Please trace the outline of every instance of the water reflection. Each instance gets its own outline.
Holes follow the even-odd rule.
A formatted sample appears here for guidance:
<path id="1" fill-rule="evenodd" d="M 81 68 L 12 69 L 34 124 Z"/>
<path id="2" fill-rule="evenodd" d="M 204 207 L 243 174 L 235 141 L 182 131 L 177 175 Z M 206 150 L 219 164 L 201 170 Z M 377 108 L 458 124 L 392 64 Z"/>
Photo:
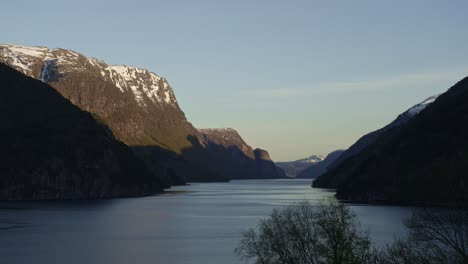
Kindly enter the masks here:
<path id="1" fill-rule="evenodd" d="M 175 187 L 163 195 L 139 198 L 107 200 L 100 201 L 0 203 L 0 253 L 4 263 L 179 263 L 238 263 L 232 252 L 239 240 L 241 232 L 256 225 L 259 219 L 267 216 L 275 208 L 305 200 L 316 202 L 332 198 L 334 193 L 327 190 L 315 190 L 310 188 L 310 180 L 245 180 L 226 183 L 204 183 Z M 372 237 L 380 244 L 405 232 L 400 219 L 410 214 L 412 208 L 396 207 L 352 205 L 364 227 L 370 229 Z"/>

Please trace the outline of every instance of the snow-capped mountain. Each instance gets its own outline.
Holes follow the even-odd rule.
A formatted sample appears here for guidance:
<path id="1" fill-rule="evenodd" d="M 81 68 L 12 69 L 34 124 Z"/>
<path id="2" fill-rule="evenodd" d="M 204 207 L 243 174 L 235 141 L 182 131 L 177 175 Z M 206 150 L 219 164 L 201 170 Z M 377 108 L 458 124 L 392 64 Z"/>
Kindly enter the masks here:
<path id="1" fill-rule="evenodd" d="M 0 62 L 5 64 L 31 77 L 48 84 L 76 106 L 93 114 L 96 118 L 110 129 L 117 139 L 132 147 L 151 169 L 153 173 L 169 184 L 182 183 L 186 180 L 226 180 L 221 173 L 211 171 L 210 162 L 201 140 L 201 135 L 186 119 L 185 115 L 178 105 L 175 95 L 167 80 L 147 70 L 129 66 L 115 65 L 110 65 L 98 59 L 90 58 L 72 50 L 2 44 L 0 48 Z"/>
<path id="2" fill-rule="evenodd" d="M 335 150 L 328 154 L 323 160 L 310 165 L 298 173 L 297 173 L 296 177 L 299 178 L 310 178 L 310 179 L 318 177 L 325 173 L 328 169 L 328 166 L 336 160 L 344 151 L 345 150 Z"/>
<path id="3" fill-rule="evenodd" d="M 0 44 L 0 62 L 5 64 L 28 76 L 48 84 L 72 103 L 81 109 L 91 113 L 101 122 L 108 127 L 116 138 L 130 147 L 143 159 L 150 170 L 168 185 L 182 183 L 186 181 L 226 181 L 232 173 L 224 167 L 215 166 L 213 161 L 216 155 L 211 153 L 212 149 L 207 147 L 208 141 L 186 118 L 178 103 L 173 91 L 167 80 L 147 70 L 125 65 L 111 65 L 99 59 L 87 57 L 77 52 L 67 49 Z M 251 159 L 255 159 L 255 153 L 265 158 L 265 152 L 252 150 L 244 141 L 243 149 Z M 234 130 L 225 129 L 223 135 L 227 137 L 240 138 Z M 238 162 L 235 156 L 226 156 L 232 164 Z"/>
<path id="4" fill-rule="evenodd" d="M 67 78 L 67 75 L 79 72 L 88 72 L 93 73 L 93 77 L 102 79 L 106 82 L 113 84 L 120 92 L 124 93 L 128 91 L 132 92 L 136 101 L 142 106 L 146 106 L 151 103 L 156 104 L 164 104 L 178 107 L 176 98 L 167 80 L 149 71 L 130 66 L 120 65 L 109 65 L 103 61 L 95 58 L 88 58 L 81 54 L 71 50 L 59 49 L 49 49 L 46 47 L 41 47 L 23 46 L 7 44 L 0 44 L 0 61 L 31 77 L 38 79 L 46 83 L 52 83 L 61 78 Z"/>
<path id="5" fill-rule="evenodd" d="M 276 165 L 285 171 L 286 175 L 289 177 L 295 177 L 304 170 L 310 166 L 318 163 L 324 160 L 324 157 L 320 155 L 311 155 L 310 157 L 293 161 L 280 162 L 276 162 Z"/>
<path id="6" fill-rule="evenodd" d="M 296 162 L 308 164 L 313 164 L 321 161 L 325 159 L 324 158 L 322 155 L 313 155 L 309 157 L 304 159 L 297 160 Z"/>

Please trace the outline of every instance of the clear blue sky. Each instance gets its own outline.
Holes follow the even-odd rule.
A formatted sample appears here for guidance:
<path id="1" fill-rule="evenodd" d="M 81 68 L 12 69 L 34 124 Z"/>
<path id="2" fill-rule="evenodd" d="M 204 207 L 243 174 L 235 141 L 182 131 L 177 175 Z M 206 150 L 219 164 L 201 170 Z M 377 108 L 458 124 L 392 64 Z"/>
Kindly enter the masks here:
<path id="1" fill-rule="evenodd" d="M 251 146 L 268 149 L 274 160 L 291 160 L 314 154 L 326 154 L 334 149 L 347 148 L 361 136 L 388 123 L 409 107 L 431 95 L 442 92 L 468 73 L 468 1 L 397 0 L 393 1 L 274 1 L 220 1 L 145 1 L 141 0 L 123 1 L 53 1 L 47 0 L 35 1 L 7 0 L 2 2 L 1 42 L 67 48 L 116 64 L 132 65 L 149 69 L 169 80 L 188 119 L 197 127 L 231 127 L 237 129 Z"/>

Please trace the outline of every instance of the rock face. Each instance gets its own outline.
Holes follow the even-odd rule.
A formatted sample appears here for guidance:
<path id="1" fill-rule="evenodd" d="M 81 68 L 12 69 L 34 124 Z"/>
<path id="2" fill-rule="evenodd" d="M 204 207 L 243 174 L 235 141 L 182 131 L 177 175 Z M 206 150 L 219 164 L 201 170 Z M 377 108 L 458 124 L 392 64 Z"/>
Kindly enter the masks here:
<path id="1" fill-rule="evenodd" d="M 2 122 L 0 133 L 0 200 L 82 199 L 86 199 L 149 195 L 162 191 L 162 183 L 150 173 L 129 147 L 115 139 L 111 131 L 104 125 L 99 123 L 91 114 L 76 107 L 46 83 L 31 78 L 5 65 L 0 62 L 0 118 Z M 40 64 L 33 59 L 29 61 L 21 61 L 22 57 L 13 57 L 14 62 L 20 61 L 29 67 L 21 71 L 37 77 L 40 72 Z"/>
<path id="2" fill-rule="evenodd" d="M 67 99 L 80 108 L 91 113 L 111 129 L 116 138 L 131 147 L 142 159 L 155 176 L 161 178 L 167 185 L 182 183 L 186 181 L 227 180 L 222 173 L 211 170 L 209 165 L 211 161 L 205 152 L 200 133 L 189 123 L 179 106 L 172 89 L 166 80 L 149 71 L 130 66 L 118 65 L 109 65 L 102 61 L 94 58 L 88 58 L 81 54 L 70 50 L 11 45 L 0 45 L 0 61 L 31 77 L 39 80 L 50 85 Z"/>
<path id="3" fill-rule="evenodd" d="M 318 155 L 313 155 L 307 158 L 294 161 L 284 162 L 277 162 L 274 164 L 284 170 L 287 177 L 295 177 L 299 174 L 304 170 L 311 166 L 320 162 L 324 159 L 322 156 Z"/>
<path id="4" fill-rule="evenodd" d="M 325 173 L 328 169 L 328 168 L 334 161 L 340 157 L 344 151 L 345 150 L 337 150 L 328 154 L 324 160 L 318 162 L 313 164 L 302 171 L 297 175 L 297 178 L 306 178 L 313 179 L 320 176 Z"/>
<path id="5" fill-rule="evenodd" d="M 468 206 L 468 77 L 451 87 L 446 93 L 439 96 L 434 102 L 423 109 L 416 109 L 416 115 L 402 125 L 395 126 L 385 131 L 371 144 L 352 157 L 348 158 L 313 182 L 313 187 L 337 188 L 337 197 L 348 200 L 366 202 L 413 203 L 446 204 L 462 206 Z"/>
<path id="6" fill-rule="evenodd" d="M 255 158 L 258 169 L 258 174 L 262 178 L 282 178 L 286 177 L 284 172 L 281 168 L 277 167 L 271 159 L 268 152 L 267 151 L 262 149 L 256 148 L 254 151 Z M 269 175 L 274 175 L 276 176 L 271 176 Z"/>
<path id="7" fill-rule="evenodd" d="M 280 171 L 271 160 L 267 151 L 259 149 L 254 149 L 246 143 L 238 133 L 238 132 L 233 129 L 227 128 L 223 128 L 219 129 L 199 129 L 203 137 L 204 144 L 214 160 L 213 166 L 221 171 L 225 171 L 230 179 L 251 179 L 274 178 L 280 178 L 285 176 L 281 169 Z"/>

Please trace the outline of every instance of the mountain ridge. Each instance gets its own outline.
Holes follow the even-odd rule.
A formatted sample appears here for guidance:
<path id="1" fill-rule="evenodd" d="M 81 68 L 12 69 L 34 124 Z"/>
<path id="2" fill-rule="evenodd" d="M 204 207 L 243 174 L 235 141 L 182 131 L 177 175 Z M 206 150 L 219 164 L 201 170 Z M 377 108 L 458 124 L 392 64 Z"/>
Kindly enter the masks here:
<path id="1" fill-rule="evenodd" d="M 411 107 L 404 112 L 398 115 L 397 118 L 387 125 L 381 128 L 364 135 L 360 138 L 352 145 L 347 149 L 335 160 L 328 166 L 331 168 L 338 167 L 342 162 L 351 157 L 358 154 L 358 153 L 377 140 L 377 138 L 388 130 L 393 128 L 404 124 L 418 114 L 434 101 L 435 101 L 440 94 L 438 94 L 427 98 L 421 102 Z"/>
<path id="2" fill-rule="evenodd" d="M 283 169 L 288 177 L 295 177 L 305 169 L 312 165 L 322 161 L 324 160 L 324 157 L 320 155 L 311 155 L 309 157 L 292 161 L 288 161 L 276 162 L 275 164 L 282 169 Z"/>
<path id="3" fill-rule="evenodd" d="M 321 161 L 311 165 L 306 168 L 299 173 L 298 172 L 297 178 L 305 178 L 312 179 L 320 176 L 326 172 L 331 164 L 337 159 L 341 156 L 344 151 L 345 150 L 336 150 L 331 152 Z"/>
<path id="4" fill-rule="evenodd" d="M 334 167 L 313 182 L 313 187 L 326 188 L 337 188 L 337 198 L 357 202 L 370 202 L 465 206 L 468 202 L 468 140 L 466 136 L 468 132 L 468 77 L 465 77 L 450 88 L 408 121 L 401 125 L 392 127 L 379 136 L 374 142 L 366 147 L 356 155 L 348 158 L 336 167 Z"/>

